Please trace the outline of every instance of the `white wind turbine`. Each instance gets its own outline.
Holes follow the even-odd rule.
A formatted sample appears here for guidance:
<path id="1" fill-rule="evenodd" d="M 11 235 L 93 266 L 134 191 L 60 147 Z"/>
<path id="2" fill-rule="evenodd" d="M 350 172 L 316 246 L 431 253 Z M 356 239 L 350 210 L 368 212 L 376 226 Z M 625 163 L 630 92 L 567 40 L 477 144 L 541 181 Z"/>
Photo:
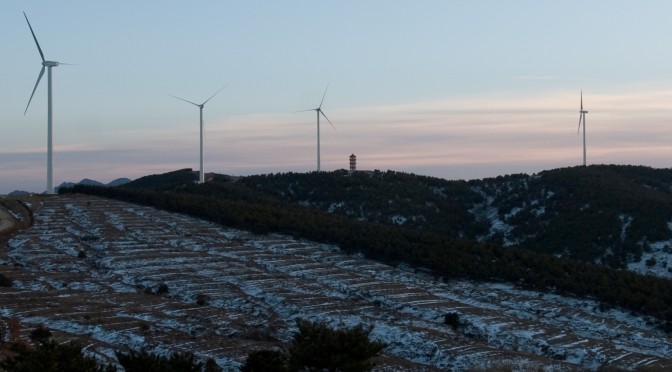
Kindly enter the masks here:
<path id="1" fill-rule="evenodd" d="M 581 127 L 583 121 L 583 166 L 586 166 L 586 129 L 585 114 L 589 112 L 583 109 L 582 95 L 582 91 L 581 90 L 581 94 L 580 115 L 579 124 L 577 132 L 577 136 L 579 134 Z"/>
<path id="2" fill-rule="evenodd" d="M 317 108 L 297 111 L 297 112 L 316 111 L 317 117 L 317 171 L 320 172 L 320 115 L 324 116 L 325 119 L 331 124 L 332 128 L 336 129 L 328 118 L 324 113 L 321 108 L 328 88 L 328 84 L 326 88 L 319 106 Z"/>
<path id="3" fill-rule="evenodd" d="M 204 105 L 223 89 L 225 88 L 225 86 L 221 88 L 201 104 L 198 104 L 176 96 L 170 95 L 170 96 L 181 100 L 199 107 L 200 115 L 200 164 L 199 179 L 199 183 L 204 183 L 205 181 L 204 175 L 203 158 L 203 132 L 204 128 L 203 113 L 203 109 Z"/>
<path id="4" fill-rule="evenodd" d="M 64 63 L 60 63 L 56 61 L 48 61 L 46 60 L 30 23 L 24 11 L 23 13 L 27 22 L 41 57 L 42 61 L 42 67 L 31 95 L 28 103 L 24 112 L 25 115 L 31 102 L 37 88 L 46 68 L 48 68 L 48 126 L 47 163 L 47 194 L 54 194 L 53 179 L 53 148 L 52 139 L 53 117 L 52 85 L 52 68 Z"/>

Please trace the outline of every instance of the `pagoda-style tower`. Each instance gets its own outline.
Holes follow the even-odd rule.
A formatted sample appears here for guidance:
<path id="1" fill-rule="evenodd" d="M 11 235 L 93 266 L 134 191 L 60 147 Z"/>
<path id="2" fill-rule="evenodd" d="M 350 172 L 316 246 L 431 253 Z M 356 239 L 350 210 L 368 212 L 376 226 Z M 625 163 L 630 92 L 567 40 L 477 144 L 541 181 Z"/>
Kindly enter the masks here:
<path id="1" fill-rule="evenodd" d="M 353 154 L 351 154 L 349 158 L 350 172 L 355 172 L 356 170 L 356 156 Z"/>

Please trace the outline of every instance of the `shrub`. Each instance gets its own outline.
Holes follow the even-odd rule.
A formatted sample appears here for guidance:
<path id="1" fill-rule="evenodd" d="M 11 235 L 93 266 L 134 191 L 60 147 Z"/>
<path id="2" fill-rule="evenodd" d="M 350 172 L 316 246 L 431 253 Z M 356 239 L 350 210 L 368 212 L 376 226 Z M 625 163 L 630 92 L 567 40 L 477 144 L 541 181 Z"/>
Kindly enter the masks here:
<path id="1" fill-rule="evenodd" d="M 211 297 L 205 294 L 197 294 L 196 299 L 196 303 L 201 306 L 206 305 L 207 305 Z"/>
<path id="2" fill-rule="evenodd" d="M 45 343 L 49 341 L 52 336 L 52 332 L 47 328 L 43 325 L 38 325 L 38 327 L 33 330 L 29 333 L 29 337 L 32 342 L 37 345 Z"/>
<path id="3" fill-rule="evenodd" d="M 241 369 L 242 372 L 270 371 L 274 372 L 297 371 L 370 371 L 373 366 L 372 358 L 376 356 L 386 345 L 381 342 L 371 342 L 368 338 L 372 328 L 366 329 L 360 325 L 351 329 L 343 330 L 333 330 L 322 324 L 298 320 L 299 332 L 294 337 L 293 342 L 290 346 L 288 352 L 273 350 L 263 350 L 250 353 Z"/>
<path id="4" fill-rule="evenodd" d="M 163 283 L 160 283 L 156 291 L 156 292 L 157 295 L 162 294 L 170 292 L 169 291 L 167 284 Z"/>
<path id="5" fill-rule="evenodd" d="M 459 314 L 455 312 L 451 312 L 444 315 L 444 324 L 451 326 L 454 330 L 458 328 L 460 324 L 460 321 Z"/>
<path id="6" fill-rule="evenodd" d="M 241 368 L 241 372 L 289 372 L 288 360 L 288 356 L 284 353 L 280 351 L 270 350 L 262 350 L 250 353 L 247 358 L 245 363 Z"/>
<path id="7" fill-rule="evenodd" d="M 31 372 L 35 371 L 48 372 L 64 371 L 75 372 L 112 372 L 117 370 L 112 364 L 104 365 L 98 365 L 95 358 L 85 356 L 81 353 L 82 348 L 80 344 L 71 342 L 69 343 L 60 344 L 50 338 L 52 332 L 43 326 L 40 326 L 30 333 L 30 338 L 37 345 L 33 348 L 24 343 L 14 343 L 10 344 L 9 349 L 13 354 L 0 362 L 0 370 L 6 371 L 23 372 Z"/>
<path id="8" fill-rule="evenodd" d="M 13 284 L 13 279 L 9 277 L 4 274 L 0 273 L 0 287 L 11 287 Z"/>
<path id="9" fill-rule="evenodd" d="M 183 353 L 174 353 L 169 357 L 162 356 L 150 353 L 144 349 L 137 351 L 131 350 L 127 353 L 117 351 L 116 355 L 120 365 L 124 368 L 126 372 L 163 372 L 167 371 L 194 372 L 201 372 L 204 368 L 204 363 L 196 360 L 194 354 L 189 352 Z M 206 366 L 208 371 L 217 371 L 219 367 L 213 361 L 209 361 Z"/>
<path id="10" fill-rule="evenodd" d="M 212 358 L 208 358 L 203 369 L 204 372 L 220 372 L 223 370 L 222 369 Z"/>
<path id="11" fill-rule="evenodd" d="M 333 330 L 324 325 L 301 320 L 297 320 L 300 332 L 294 336 L 293 342 L 289 349 L 290 359 L 289 363 L 292 370 L 311 370 L 368 371 L 372 369 L 373 364 L 370 360 L 385 348 L 385 344 L 381 342 L 371 342 L 368 338 L 372 328 L 366 329 L 360 325 L 348 330 Z"/>

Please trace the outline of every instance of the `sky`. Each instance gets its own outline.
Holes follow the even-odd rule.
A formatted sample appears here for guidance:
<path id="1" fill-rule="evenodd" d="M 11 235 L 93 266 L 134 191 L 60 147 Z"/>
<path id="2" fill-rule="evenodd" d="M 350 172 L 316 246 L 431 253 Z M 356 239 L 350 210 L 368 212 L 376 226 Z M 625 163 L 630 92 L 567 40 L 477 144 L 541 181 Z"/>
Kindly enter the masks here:
<path id="1" fill-rule="evenodd" d="M 577 134 L 581 89 L 586 116 L 587 164 L 633 164 L 669 169 L 672 156 L 672 50 L 670 46 L 672 1 L 579 1 L 495 0 L 239 1 L 92 1 L 2 0 L 0 8 L 0 195 L 16 190 L 46 191 L 47 82 L 44 76 L 25 116 L 24 112 L 41 67 L 40 57 L 22 12 L 26 12 L 46 59 L 72 64 L 53 68 L 54 126 L 54 185 L 89 178 L 106 183 L 120 177 L 135 178 L 199 165 L 199 108 L 169 96 L 174 95 L 200 104 L 224 85 L 224 89 L 205 105 L 205 171 L 234 175 L 314 171 L 316 167 L 316 112 L 296 112 L 317 107 L 328 85 L 322 109 L 336 129 L 321 120 L 321 168 L 325 171 L 347 168 L 350 154 L 356 154 L 358 170 L 394 170 L 449 179 L 470 179 L 517 173 L 530 173 L 582 164 L 582 136 Z"/>

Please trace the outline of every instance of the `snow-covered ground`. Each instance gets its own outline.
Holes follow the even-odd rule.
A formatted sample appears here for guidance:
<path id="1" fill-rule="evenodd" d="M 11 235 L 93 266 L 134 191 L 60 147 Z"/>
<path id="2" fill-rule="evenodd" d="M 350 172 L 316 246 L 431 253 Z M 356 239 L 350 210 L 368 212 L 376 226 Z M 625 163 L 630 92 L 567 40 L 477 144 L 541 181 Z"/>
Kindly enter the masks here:
<path id="1" fill-rule="evenodd" d="M 665 241 L 661 241 L 649 244 L 650 250 L 643 252 L 640 261 L 628 263 L 628 269 L 641 274 L 667 278 L 672 280 L 672 240 Z M 672 231 L 672 226 L 669 227 Z"/>
<path id="2" fill-rule="evenodd" d="M 640 367 L 672 369 L 672 345 L 667 337 L 644 319 L 616 310 L 600 311 L 599 303 L 521 290 L 509 285 L 451 281 L 445 282 L 424 270 L 403 266 L 394 267 L 340 252 L 337 247 L 275 235 L 261 236 L 238 230 L 225 228 L 197 219 L 130 204 L 87 196 L 64 195 L 47 198 L 35 215 L 35 226 L 16 234 L 0 255 L 0 271 L 14 278 L 13 288 L 0 288 L 0 325 L 5 328 L 17 320 L 24 326 L 14 336 L 24 336 L 34 327 L 43 323 L 63 339 L 78 338 L 87 345 L 87 352 L 112 359 L 114 349 L 146 347 L 157 352 L 192 351 L 201 357 L 212 357 L 227 370 L 236 370 L 250 351 L 281 347 L 297 331 L 295 320 L 300 318 L 323 322 L 338 328 L 360 324 L 373 327 L 371 337 L 388 344 L 378 370 L 446 370 L 485 369 L 502 366 L 518 370 L 556 370 L 595 369 L 606 364 L 628 369 Z M 444 323 L 446 314 L 457 313 L 461 324 L 456 330 Z M 169 293 L 155 294 L 159 284 L 166 283 Z"/>

